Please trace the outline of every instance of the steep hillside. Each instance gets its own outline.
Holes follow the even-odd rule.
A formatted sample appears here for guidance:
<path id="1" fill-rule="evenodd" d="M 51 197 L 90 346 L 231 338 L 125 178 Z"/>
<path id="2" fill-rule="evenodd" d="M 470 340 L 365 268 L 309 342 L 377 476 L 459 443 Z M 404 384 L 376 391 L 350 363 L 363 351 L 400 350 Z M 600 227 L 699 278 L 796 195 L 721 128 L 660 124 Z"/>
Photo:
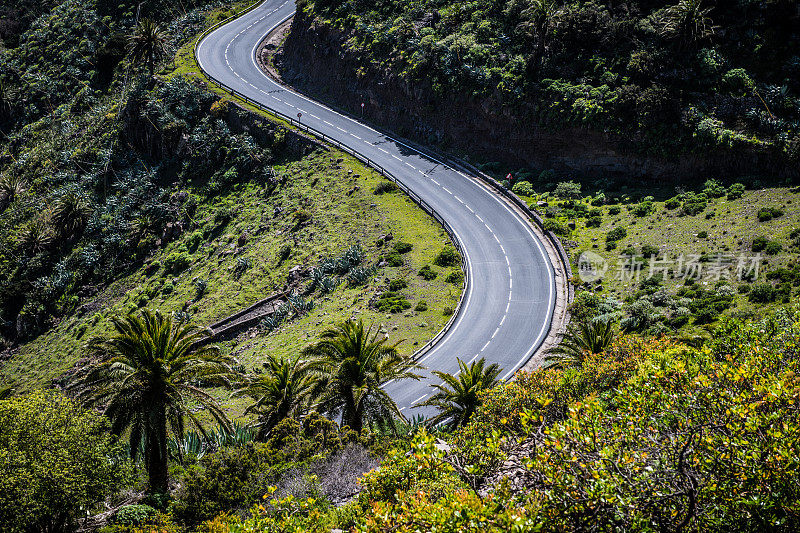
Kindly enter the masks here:
<path id="1" fill-rule="evenodd" d="M 405 135 L 483 160 L 584 175 L 648 176 L 672 180 L 750 175 L 797 177 L 800 140 L 798 136 L 800 66 L 797 4 L 789 0 L 718 5 L 691 0 L 674 3 L 661 1 L 581 2 L 546 0 L 527 3 L 482 1 L 468 3 L 436 1 L 362 3 L 317 1 L 301 2 L 279 64 L 292 84 L 360 115 L 362 101 L 366 117 Z"/>

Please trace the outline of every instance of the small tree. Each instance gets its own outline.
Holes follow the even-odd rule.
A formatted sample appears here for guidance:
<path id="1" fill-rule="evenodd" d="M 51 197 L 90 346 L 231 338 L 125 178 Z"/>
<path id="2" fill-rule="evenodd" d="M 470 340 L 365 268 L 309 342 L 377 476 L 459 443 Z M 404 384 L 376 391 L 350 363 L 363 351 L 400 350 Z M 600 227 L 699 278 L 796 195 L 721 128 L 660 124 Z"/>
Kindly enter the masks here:
<path id="1" fill-rule="evenodd" d="M 380 426 L 394 426 L 394 418 L 403 419 L 403 415 L 383 387 L 390 381 L 409 379 L 419 380 L 420 376 L 412 371 L 423 368 L 407 357 L 400 355 L 397 349 L 397 344 L 387 345 L 387 340 L 376 331 L 365 327 L 361 319 L 357 322 L 347 321 L 325 331 L 320 341 L 304 350 L 304 355 L 311 357 L 309 368 L 317 381 L 313 391 L 319 410 L 331 416 L 340 414 L 342 425 L 346 425 L 359 434 L 365 420 Z"/>
<path id="2" fill-rule="evenodd" d="M 482 402 L 480 393 L 497 385 L 497 378 L 501 371 L 499 365 L 495 363 L 486 366 L 485 358 L 480 358 L 467 366 L 461 359 L 457 359 L 460 370 L 457 376 L 443 372 L 437 371 L 432 372 L 444 382 L 438 385 L 433 385 L 437 392 L 418 406 L 435 406 L 441 413 L 430 420 L 429 424 L 433 425 L 446 421 L 450 427 L 454 428 L 464 426 Z"/>
<path id="3" fill-rule="evenodd" d="M 54 533 L 75 531 L 76 520 L 121 486 L 129 472 L 128 464 L 121 460 L 122 450 L 108 431 L 107 418 L 93 412 L 83 410 L 73 401 L 56 391 L 38 391 L 29 395 L 0 401 L 0 494 L 0 530 L 8 533 L 45 531 Z"/>
<path id="4" fill-rule="evenodd" d="M 105 406 L 105 412 L 112 422 L 112 431 L 116 434 L 128 433 L 132 455 L 135 460 L 140 444 L 144 445 L 146 466 L 149 478 L 149 490 L 154 493 L 165 493 L 168 487 L 167 449 L 167 430 L 169 425 L 174 435 L 183 437 L 186 417 L 204 434 L 203 426 L 190 408 L 192 404 L 202 405 L 224 428 L 229 429 L 229 422 L 216 400 L 198 386 L 198 382 L 227 385 L 231 371 L 227 358 L 220 355 L 216 347 L 199 346 L 209 332 L 179 322 L 174 323 L 170 316 L 144 309 L 139 316 L 130 315 L 113 319 L 115 332 L 111 337 L 91 339 L 89 346 L 92 352 L 107 359 L 89 373 L 81 383 L 81 396 L 91 403 Z"/>
<path id="5" fill-rule="evenodd" d="M 140 62 L 144 61 L 147 65 L 149 78 L 152 81 L 154 75 L 156 62 L 167 55 L 167 38 L 159 25 L 153 21 L 146 19 L 142 19 L 137 26 L 133 34 L 129 38 L 129 47 L 131 56 L 134 62 Z"/>

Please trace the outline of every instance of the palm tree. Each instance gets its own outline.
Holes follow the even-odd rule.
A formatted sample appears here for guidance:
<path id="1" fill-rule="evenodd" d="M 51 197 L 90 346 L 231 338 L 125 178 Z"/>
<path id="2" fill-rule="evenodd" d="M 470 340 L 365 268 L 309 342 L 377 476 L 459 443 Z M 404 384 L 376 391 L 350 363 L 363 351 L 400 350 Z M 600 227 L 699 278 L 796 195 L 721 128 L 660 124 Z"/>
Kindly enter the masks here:
<path id="1" fill-rule="evenodd" d="M 129 37 L 128 42 L 130 53 L 134 62 L 146 62 L 148 68 L 149 80 L 153 79 L 156 62 L 167 55 L 167 38 L 165 34 L 157 23 L 148 19 L 142 19 L 137 26 L 133 34 Z"/>
<path id="2" fill-rule="evenodd" d="M 482 402 L 480 393 L 493 387 L 498 383 L 497 378 L 501 371 L 499 365 L 494 363 L 487 366 L 484 357 L 474 361 L 468 367 L 459 357 L 458 362 L 460 371 L 455 375 L 437 371 L 432 372 L 444 382 L 433 387 L 439 391 L 417 406 L 435 406 L 441 413 L 428 421 L 431 426 L 447 421 L 449 426 L 453 428 L 464 426 Z"/>
<path id="3" fill-rule="evenodd" d="M 53 207 L 51 217 L 51 222 L 53 226 L 60 235 L 67 239 L 71 239 L 80 235 L 92 212 L 92 209 L 88 199 L 85 196 L 76 194 L 72 192 L 68 192 L 57 199 Z"/>
<path id="4" fill-rule="evenodd" d="M 113 319 L 115 333 L 107 338 L 95 338 L 90 341 L 89 348 L 94 354 L 104 357 L 105 361 L 90 371 L 81 383 L 81 398 L 90 403 L 104 405 L 106 414 L 111 420 L 113 432 L 118 435 L 129 431 L 130 448 L 134 461 L 142 443 L 149 480 L 149 490 L 153 493 L 165 493 L 168 487 L 167 456 L 167 427 L 179 438 L 183 436 L 187 417 L 205 436 L 204 428 L 189 407 L 200 404 L 225 428 L 229 428 L 229 422 L 214 398 L 199 388 L 199 383 L 227 385 L 231 370 L 226 357 L 221 356 L 216 348 L 201 343 L 210 332 L 172 321 L 171 316 L 144 309 L 139 316 L 130 315 Z"/>
<path id="5" fill-rule="evenodd" d="M 255 413 L 258 417 L 258 428 L 257 439 L 264 440 L 275 426 L 283 420 L 289 417 L 296 417 L 307 407 L 314 381 L 308 372 L 307 365 L 299 360 L 292 361 L 270 357 L 263 365 L 265 372 L 249 378 L 243 386 L 232 393 L 233 397 L 248 396 L 254 399 L 255 403 L 246 409 L 245 414 Z"/>
<path id="6" fill-rule="evenodd" d="M 526 8 L 519 14 L 522 21 L 519 26 L 519 30 L 527 40 L 535 40 L 534 52 L 530 55 L 527 67 L 530 73 L 535 73 L 538 69 L 550 36 L 552 19 L 559 7 L 557 0 L 531 0 Z"/>
<path id="7" fill-rule="evenodd" d="M 689 46 L 712 35 L 716 29 L 708 15 L 712 9 L 702 7 L 702 0 L 681 0 L 678 4 L 666 10 L 662 34 L 668 37 L 679 39 L 683 45 Z"/>
<path id="8" fill-rule="evenodd" d="M 19 241 L 22 246 L 29 254 L 34 255 L 44 251 L 53 243 L 53 236 L 50 223 L 46 216 L 41 216 L 35 218 L 24 227 L 19 235 Z"/>
<path id="9" fill-rule="evenodd" d="M 571 325 L 563 336 L 560 344 L 548 350 L 549 355 L 545 358 L 545 362 L 548 367 L 563 368 L 569 366 L 581 366 L 587 353 L 597 354 L 605 351 L 612 343 L 615 335 L 613 322 L 609 320 L 595 320 L 580 324 L 577 328 Z"/>
<path id="10" fill-rule="evenodd" d="M 310 358 L 309 369 L 316 380 L 313 393 L 319 409 L 330 417 L 341 413 L 341 423 L 360 433 L 365 419 L 382 427 L 390 426 L 394 428 L 394 418 L 405 419 L 396 404 L 382 387 L 390 381 L 408 379 L 420 380 L 420 376 L 412 371 L 423 368 L 407 357 L 400 355 L 397 349 L 398 344 L 386 345 L 387 339 L 372 331 L 372 327 L 366 329 L 360 319 L 357 323 L 349 320 L 323 332 L 320 341 L 304 350 L 303 354 Z"/>

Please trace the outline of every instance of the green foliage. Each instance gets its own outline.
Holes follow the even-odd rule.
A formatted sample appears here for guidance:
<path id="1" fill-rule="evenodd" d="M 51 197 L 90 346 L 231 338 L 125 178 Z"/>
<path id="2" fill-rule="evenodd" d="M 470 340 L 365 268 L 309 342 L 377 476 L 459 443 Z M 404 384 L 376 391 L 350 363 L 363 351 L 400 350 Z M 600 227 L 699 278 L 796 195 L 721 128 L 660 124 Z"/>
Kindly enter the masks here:
<path id="1" fill-rule="evenodd" d="M 570 235 L 571 231 L 566 224 L 553 219 L 546 219 L 543 224 L 543 226 L 546 231 L 550 231 L 559 236 L 565 237 Z"/>
<path id="2" fill-rule="evenodd" d="M 682 207 L 682 214 L 691 216 L 696 215 L 704 211 L 707 206 L 707 197 L 705 193 L 699 193 L 687 192 L 684 196 Z"/>
<path id="3" fill-rule="evenodd" d="M 784 212 L 782 209 L 774 207 L 765 207 L 758 210 L 757 217 L 760 222 L 765 222 L 783 216 Z"/>
<path id="4" fill-rule="evenodd" d="M 310 359 L 310 370 L 317 379 L 313 394 L 317 399 L 317 406 L 323 412 L 332 415 L 341 414 L 342 425 L 346 425 L 359 434 L 365 421 L 380 427 L 393 426 L 395 417 L 402 420 L 404 416 L 382 387 L 391 380 L 420 379 L 419 375 L 414 372 L 421 366 L 398 353 L 396 344 L 390 346 L 379 331 L 372 332 L 372 328 L 365 328 L 362 322 L 347 321 L 324 331 L 319 342 L 306 348 L 302 354 Z"/>
<path id="5" fill-rule="evenodd" d="M 191 264 L 191 257 L 185 252 L 172 252 L 163 260 L 164 269 L 167 274 L 177 275 L 187 269 Z"/>
<path id="6" fill-rule="evenodd" d="M 734 183 L 728 188 L 727 193 L 727 200 L 735 200 L 741 198 L 744 194 L 745 190 L 745 186 L 741 183 Z"/>
<path id="7" fill-rule="evenodd" d="M 584 322 L 578 326 L 570 325 L 557 346 L 550 349 L 545 359 L 546 365 L 555 367 L 582 366 L 586 354 L 596 354 L 604 351 L 614 342 L 614 324 L 609 320 L 602 320 L 597 319 Z"/>
<path id="8" fill-rule="evenodd" d="M 393 267 L 398 267 L 403 265 L 404 263 L 403 259 L 401 255 L 395 251 L 391 251 L 393 252 L 388 253 L 384 258 L 388 266 Z"/>
<path id="9" fill-rule="evenodd" d="M 472 415 L 480 406 L 482 401 L 481 396 L 482 392 L 495 386 L 501 370 L 498 364 L 491 364 L 487 366 L 484 358 L 478 359 L 467 365 L 458 357 L 459 372 L 455 375 L 439 371 L 432 372 L 444 383 L 432 385 L 436 392 L 418 406 L 434 406 L 440 413 L 429 420 L 429 425 L 433 426 L 445 421 L 452 428 L 460 427 L 466 425 Z"/>
<path id="10" fill-rule="evenodd" d="M 445 277 L 445 281 L 448 283 L 458 284 L 463 282 L 464 278 L 464 274 L 461 270 L 456 270 L 451 272 Z"/>
<path id="11" fill-rule="evenodd" d="M 201 405 L 219 422 L 228 427 L 227 417 L 214 398 L 195 386 L 200 379 L 206 384 L 227 384 L 231 372 L 227 357 L 220 356 L 217 347 L 199 345 L 207 338 L 207 332 L 181 323 L 174 323 L 170 316 L 144 309 L 139 316 L 131 315 L 113 318 L 114 332 L 111 336 L 93 338 L 88 345 L 91 352 L 102 359 L 102 363 L 87 372 L 79 385 L 80 395 L 87 403 L 104 406 L 104 412 L 112 421 L 112 432 L 118 435 L 128 433 L 131 455 L 135 461 L 141 446 L 144 451 L 151 493 L 166 493 L 168 484 L 167 462 L 168 458 L 167 433 L 168 425 L 174 435 L 183 435 L 186 418 L 201 429 L 201 424 L 189 405 Z"/>
<path id="12" fill-rule="evenodd" d="M 461 260 L 460 254 L 452 246 L 446 246 L 437 254 L 433 261 L 434 265 L 442 267 L 450 267 L 458 265 Z"/>
<path id="13" fill-rule="evenodd" d="M 627 231 L 624 227 L 620 226 L 613 229 L 606 234 L 606 242 L 615 242 L 621 240 L 627 236 Z"/>
<path id="14" fill-rule="evenodd" d="M 148 505 L 138 505 L 127 505 L 120 508 L 113 516 L 111 522 L 123 526 L 135 526 L 147 524 L 156 517 L 157 511 L 152 507 Z"/>
<path id="15" fill-rule="evenodd" d="M 73 531 L 78 518 L 116 490 L 127 480 L 128 468 L 122 457 L 122 451 L 109 434 L 107 420 L 99 414 L 81 409 L 75 402 L 55 391 L 39 391 L 28 395 L 0 401 L 0 463 L 3 473 L 0 483 L 0 529 L 11 533 L 31 531 Z"/>
<path id="16" fill-rule="evenodd" d="M 413 248 L 412 244 L 400 241 L 395 241 L 392 246 L 395 251 L 400 254 L 404 254 L 410 252 Z"/>
<path id="17" fill-rule="evenodd" d="M 567 181 L 565 182 L 559 182 L 556 187 L 554 193 L 557 197 L 570 199 L 579 198 L 581 193 L 581 184 L 573 181 Z"/>
<path id="18" fill-rule="evenodd" d="M 719 181 L 711 179 L 706 181 L 702 192 L 709 198 L 719 198 L 725 196 L 726 192 L 725 188 Z"/>
<path id="19" fill-rule="evenodd" d="M 512 188 L 513 192 L 519 195 L 528 197 L 532 196 L 535 192 L 531 183 L 527 181 L 517 181 Z"/>
<path id="20" fill-rule="evenodd" d="M 431 268 L 431 266 L 426 264 L 419 270 L 418 275 L 427 281 L 431 281 L 437 277 L 438 273 Z"/>
<path id="21" fill-rule="evenodd" d="M 386 291 L 376 300 L 375 307 L 381 312 L 398 313 L 410 308 L 411 308 L 411 303 L 402 295 L 396 292 Z"/>
<path id="22" fill-rule="evenodd" d="M 390 281 L 389 284 L 389 291 L 396 292 L 405 288 L 409 285 L 406 280 L 402 278 L 398 278 Z"/>
<path id="23" fill-rule="evenodd" d="M 423 312 L 428 310 L 428 305 L 426 301 L 424 300 L 420 300 L 416 305 L 414 309 L 417 312 Z"/>

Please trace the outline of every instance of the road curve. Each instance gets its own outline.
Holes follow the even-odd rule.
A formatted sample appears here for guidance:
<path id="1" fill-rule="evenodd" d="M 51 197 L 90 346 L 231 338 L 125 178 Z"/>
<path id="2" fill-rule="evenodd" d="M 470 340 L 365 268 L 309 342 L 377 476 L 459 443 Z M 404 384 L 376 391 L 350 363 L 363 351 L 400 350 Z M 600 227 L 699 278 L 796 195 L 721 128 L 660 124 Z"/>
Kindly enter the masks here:
<path id="1" fill-rule="evenodd" d="M 324 106 L 275 82 L 258 67 L 254 56 L 263 37 L 294 14 L 295 2 L 286 0 L 265 0 L 261 5 L 210 33 L 196 47 L 196 56 L 201 69 L 217 82 L 246 96 L 266 108 L 291 116 L 302 114 L 301 121 L 376 162 L 430 205 L 450 226 L 464 253 L 470 281 L 461 307 L 450 328 L 419 360 L 427 367 L 424 380 L 390 384 L 387 389 L 406 415 L 431 414 L 430 409 L 412 408 L 414 404 L 427 398 L 433 390 L 430 385 L 439 381 L 429 372 L 437 370 L 453 373 L 458 371 L 457 356 L 468 362 L 481 356 L 503 367 L 502 377 L 507 378 L 526 363 L 548 334 L 556 303 L 555 270 L 541 241 L 527 221 L 503 199 L 481 182 L 373 129 Z"/>

